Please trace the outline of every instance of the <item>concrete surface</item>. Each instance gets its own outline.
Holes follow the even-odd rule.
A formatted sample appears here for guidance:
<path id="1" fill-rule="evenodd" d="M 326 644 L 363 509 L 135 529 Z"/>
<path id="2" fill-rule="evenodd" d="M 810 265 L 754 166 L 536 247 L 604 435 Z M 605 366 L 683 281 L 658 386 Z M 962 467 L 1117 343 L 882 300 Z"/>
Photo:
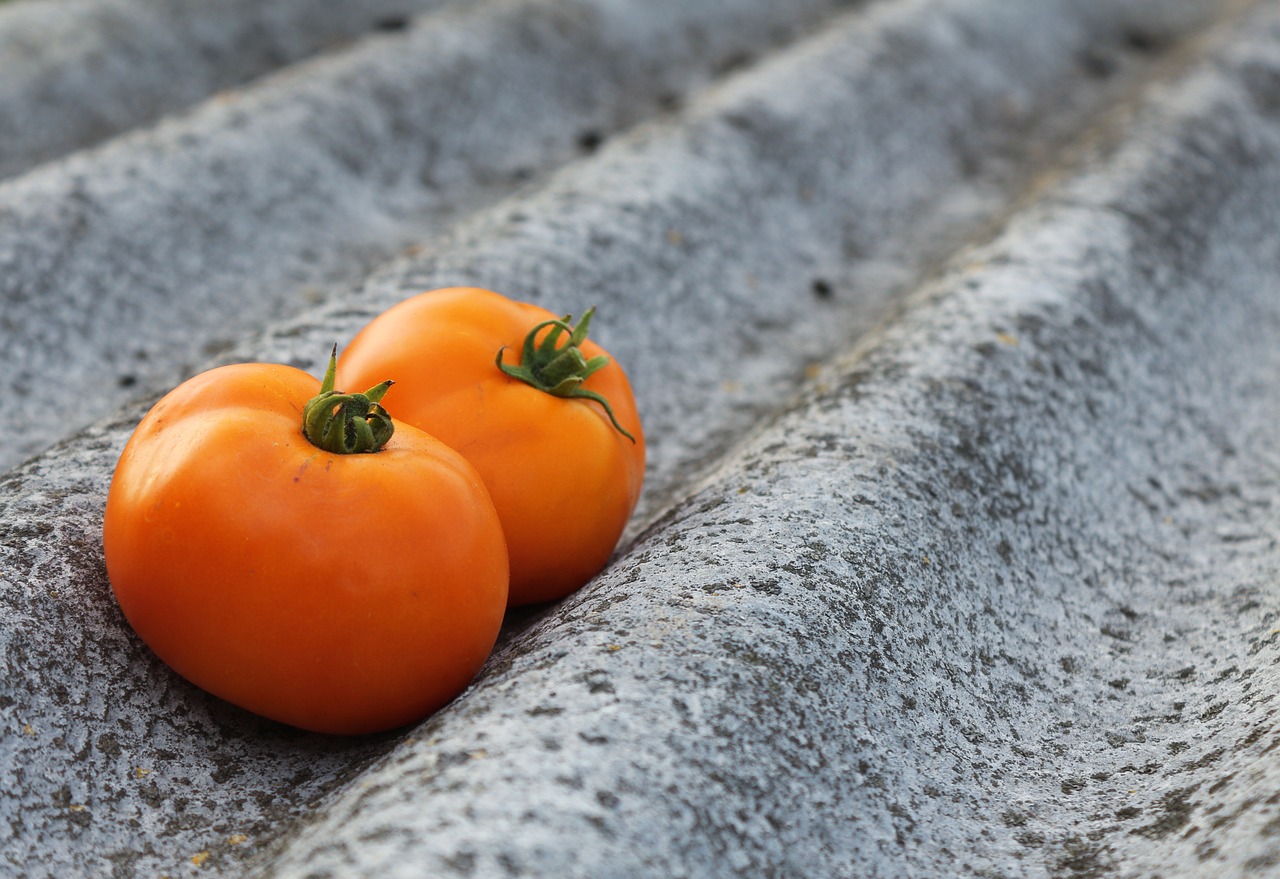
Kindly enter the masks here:
<path id="1" fill-rule="evenodd" d="M 44 405 L 30 409 L 30 429 L 0 450 L 0 466 L 7 467 L 135 395 L 173 386 L 214 353 L 269 318 L 287 315 L 355 283 L 370 267 L 476 205 L 493 201 L 647 115 L 659 113 L 723 69 L 817 25 L 841 0 L 798 0 L 783 7 L 768 0 L 663 1 L 641 4 L 611 0 L 495 0 L 446 9 L 416 19 L 403 31 L 372 34 L 343 51 L 318 58 L 215 97 L 186 113 L 0 183 L 0 294 L 7 344 L 0 348 L 0 405 L 15 405 L 40 386 Z"/>
<path id="2" fill-rule="evenodd" d="M 1268 876 L 1280 862 L 1275 708 L 1280 518 L 1280 398 L 1280 5 L 1046 3 L 1019 8 L 989 0 L 900 0 L 851 11 L 747 69 L 726 74 L 674 117 L 642 125 L 509 199 L 465 216 L 329 303 L 240 336 L 224 355 L 314 362 L 383 303 L 439 282 L 486 282 L 564 309 L 600 305 L 599 335 L 633 374 L 655 452 L 642 526 L 598 580 L 563 603 L 518 615 L 474 688 L 418 728 L 353 742 L 305 735 L 249 717 L 178 682 L 130 634 L 108 596 L 99 547 L 100 508 L 116 453 L 148 403 L 146 395 L 0 478 L 0 790 L 0 874 L 139 876 L 1127 877 Z"/>
<path id="3" fill-rule="evenodd" d="M 359 3 L 297 0 L 29 0 L 4 4 L 0 15 L 0 178 L 100 141 L 277 68 L 351 40 L 373 30 L 395 30 L 411 25 L 411 15 L 443 5 L 443 0 L 363 0 Z"/>
<path id="4" fill-rule="evenodd" d="M 641 125 L 546 180 L 469 217 L 369 275 L 353 295 L 282 321 L 264 337 L 251 336 L 217 360 L 276 359 L 312 371 L 322 370 L 328 348 L 388 306 L 423 289 L 475 283 L 541 304 L 556 313 L 601 309 L 593 333 L 626 364 L 645 414 L 650 476 L 639 520 L 664 507 L 673 472 L 686 477 L 691 462 L 712 463 L 734 440 L 791 395 L 807 369 L 896 309 L 895 298 L 962 244 L 987 230 L 1073 133 L 1136 86 L 1151 64 L 1127 42 L 1138 20 L 1154 33 L 1176 32 L 1188 15 L 1146 19 L 1114 4 L 1051 3 L 1013 10 L 981 2 L 886 4 L 837 19 L 816 35 L 705 91 L 680 114 Z M 1109 58 L 1108 76 L 1081 76 L 1081 57 Z"/>

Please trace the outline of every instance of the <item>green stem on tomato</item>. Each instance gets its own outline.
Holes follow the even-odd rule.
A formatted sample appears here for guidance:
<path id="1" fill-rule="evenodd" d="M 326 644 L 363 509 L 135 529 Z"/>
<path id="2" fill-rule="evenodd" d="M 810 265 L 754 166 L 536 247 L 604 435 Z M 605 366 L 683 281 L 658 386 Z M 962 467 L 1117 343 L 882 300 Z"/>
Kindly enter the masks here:
<path id="1" fill-rule="evenodd" d="M 305 405 L 303 412 L 303 434 L 310 442 L 323 450 L 337 454 L 351 454 L 379 451 L 394 434 L 394 422 L 379 402 L 394 382 L 387 380 L 362 393 L 349 394 L 334 392 L 337 347 L 335 343 L 320 392 Z"/>
<path id="2" fill-rule="evenodd" d="M 600 355 L 587 359 L 578 346 L 585 341 L 589 324 L 596 310 L 593 306 L 585 312 L 576 326 L 571 323 L 572 315 L 541 322 L 530 330 L 523 343 L 523 352 L 520 366 L 503 362 L 504 345 L 498 352 L 495 363 L 502 372 L 548 394 L 560 397 L 593 400 L 602 406 L 615 428 L 632 442 L 636 442 L 634 436 L 620 425 L 607 400 L 598 393 L 580 386 L 591 375 L 609 363 L 609 357 Z M 539 343 L 537 336 L 546 327 L 551 328 Z M 565 345 L 557 347 L 564 333 L 568 334 Z"/>

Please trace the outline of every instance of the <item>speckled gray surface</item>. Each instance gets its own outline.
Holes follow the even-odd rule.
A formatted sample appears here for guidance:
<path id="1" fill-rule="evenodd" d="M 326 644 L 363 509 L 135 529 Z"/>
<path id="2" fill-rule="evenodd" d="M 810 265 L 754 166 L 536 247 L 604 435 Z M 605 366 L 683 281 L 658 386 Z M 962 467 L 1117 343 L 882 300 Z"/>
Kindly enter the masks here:
<path id="1" fill-rule="evenodd" d="M 678 116 L 641 125 L 537 186 L 464 219 L 408 256 L 378 269 L 354 293 L 228 350 L 223 360 L 273 358 L 317 372 L 329 347 L 391 304 L 422 290 L 457 284 L 483 285 L 564 313 L 600 308 L 593 333 L 626 364 L 645 415 L 651 478 L 639 517 L 644 520 L 668 501 L 669 475 L 708 462 L 794 390 L 806 370 L 896 308 L 893 298 L 967 240 L 984 233 L 1063 140 L 1142 77 L 1144 56 L 1130 45 L 1135 28 L 1154 35 L 1172 32 L 1188 15 L 1140 15 L 1115 4 L 1048 3 L 1013 9 L 980 2 L 884 4 L 834 20 L 824 31 L 711 88 Z M 1107 59 L 1108 76 L 1085 75 L 1082 57 Z"/>
<path id="2" fill-rule="evenodd" d="M 1146 63 L 1162 20 L 1140 6 L 1046 2 L 1033 13 L 994 2 L 916 0 L 872 6 L 712 89 L 677 120 L 645 127 L 377 274 L 348 302 L 285 321 L 234 352 L 312 359 L 311 340 L 353 330 L 376 303 L 435 279 L 521 282 L 543 302 L 597 293 L 603 339 L 631 368 L 656 447 L 645 528 L 598 580 L 564 603 L 518 617 L 473 689 L 419 728 L 355 742 L 302 735 L 249 717 L 178 682 L 134 641 L 108 598 L 97 535 L 109 467 L 145 403 L 128 408 L 0 478 L 0 853 L 0 875 L 453 876 L 1128 877 L 1269 876 L 1280 862 L 1280 768 L 1274 759 L 1280 517 L 1280 236 L 1280 3 L 1269 2 Z M 897 106 L 920 106 L 829 156 L 811 146 L 848 132 L 834 108 Z M 1112 100 L 1118 108 L 1066 152 L 1048 119 L 1083 120 Z M 1037 107 L 975 137 L 960 123 L 1018 98 Z M 708 318 L 744 376 L 677 355 L 714 350 Z M 1082 55 L 1117 81 L 1110 92 L 1075 79 Z M 868 333 L 865 306 L 886 321 Z M 834 357 L 842 336 L 863 340 Z"/>
<path id="3" fill-rule="evenodd" d="M 494 200 L 646 115 L 657 113 L 724 69 L 817 25 L 842 0 L 797 0 L 784 7 L 769 0 L 623 2 L 619 0 L 487 0 L 420 16 L 403 32 L 371 34 L 348 49 L 290 67 L 245 89 L 223 92 L 193 110 L 0 184 L 0 306 L 4 310 L 7 343 L 0 348 L 0 406 L 18 405 L 39 385 L 44 405 L 28 409 L 31 429 L 0 450 L 0 466 L 9 466 L 142 391 L 169 388 L 211 355 L 268 318 L 286 315 L 353 284 L 369 267 L 475 205 Z"/>
<path id="4" fill-rule="evenodd" d="M 1231 66 L 1197 71 L 1130 124 L 1120 151 L 1014 219 L 997 241 L 924 290 L 907 313 L 819 377 L 796 407 L 744 444 L 589 589 L 547 614 L 500 654 L 476 690 L 327 802 L 318 819 L 261 875 L 816 876 L 1273 876 L 1280 795 L 1275 712 L 1280 518 L 1280 394 L 1280 215 L 1277 11 L 1254 23 L 1268 36 L 1239 44 Z"/>
<path id="5" fill-rule="evenodd" d="M 398 29 L 411 15 L 443 5 L 443 0 L 363 0 L 358 4 L 332 0 L 28 0 L 0 6 L 0 171 L 2 178 L 177 110 L 222 89 L 378 29 Z"/>
<path id="6" fill-rule="evenodd" d="M 1279 7 L 1271 6 L 1208 65 L 1162 88 L 1111 149 L 1012 220 L 998 239 L 921 291 L 906 314 L 828 368 L 790 411 L 746 441 L 589 589 L 542 617 L 501 653 L 475 691 L 364 772 L 362 786 L 341 791 L 261 875 L 816 876 L 1271 876 L 1278 861 L 1280 779 L 1276 714 L 1280 505 L 1280 237 Z"/>

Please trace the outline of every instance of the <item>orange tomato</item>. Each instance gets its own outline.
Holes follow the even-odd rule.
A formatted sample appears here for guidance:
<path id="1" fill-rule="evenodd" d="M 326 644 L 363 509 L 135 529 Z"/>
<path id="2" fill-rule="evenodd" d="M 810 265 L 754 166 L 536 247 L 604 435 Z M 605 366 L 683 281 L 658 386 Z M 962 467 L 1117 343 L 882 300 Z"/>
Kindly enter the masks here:
<path id="1" fill-rule="evenodd" d="M 510 605 L 558 599 L 584 584 L 605 566 L 638 500 L 644 476 L 645 444 L 632 392 L 624 371 L 585 335 L 590 311 L 575 328 L 543 308 L 513 301 L 489 290 L 460 287 L 422 293 L 389 309 L 361 330 L 339 358 L 338 375 L 347 386 L 359 386 L 371 375 L 395 375 L 397 382 L 383 401 L 396 419 L 429 432 L 470 460 L 485 481 L 501 519 L 511 561 Z M 522 378 L 515 374 L 531 369 L 538 374 Z"/>
<path id="2" fill-rule="evenodd" d="M 353 734 L 389 729 L 424 717 L 463 690 L 492 650 L 506 607 L 507 553 L 497 514 L 478 474 L 464 459 L 436 439 L 402 424 L 379 450 L 343 454 L 318 448 L 303 430 L 304 407 L 322 389 L 316 379 L 288 366 L 248 364 L 218 368 L 195 377 L 165 396 L 142 421 L 123 451 L 109 491 L 103 528 L 107 569 L 118 603 L 138 635 L 179 674 L 215 695 L 262 715 L 312 731 Z M 374 388 L 351 424 L 333 418 L 339 397 L 326 398 L 317 408 L 319 432 L 343 445 L 380 423 Z"/>

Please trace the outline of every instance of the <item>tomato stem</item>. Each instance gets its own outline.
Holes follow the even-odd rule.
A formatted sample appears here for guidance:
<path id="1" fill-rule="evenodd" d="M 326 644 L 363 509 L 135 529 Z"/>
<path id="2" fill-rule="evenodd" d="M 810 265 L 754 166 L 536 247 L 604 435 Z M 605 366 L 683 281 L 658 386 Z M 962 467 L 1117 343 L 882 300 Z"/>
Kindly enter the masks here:
<path id="1" fill-rule="evenodd" d="M 587 359 L 578 346 L 585 341 L 589 325 L 595 311 L 594 306 L 585 312 L 576 326 L 571 323 L 572 315 L 541 322 L 532 328 L 524 339 L 521 363 L 517 366 L 503 361 L 506 345 L 499 349 L 496 359 L 497 367 L 507 375 L 522 381 L 539 390 L 558 397 L 594 400 L 602 406 L 616 430 L 635 444 L 635 437 L 620 425 L 608 401 L 599 393 L 581 387 L 585 379 L 610 363 L 608 356 L 600 355 Z M 549 330 L 540 341 L 537 335 L 548 326 Z M 558 345 L 567 332 L 564 346 Z"/>
<path id="2" fill-rule="evenodd" d="M 394 382 L 385 381 L 360 394 L 335 393 L 336 361 L 337 347 L 335 343 L 319 394 L 308 401 L 303 411 L 303 432 L 307 439 L 322 450 L 337 454 L 351 454 L 379 451 L 394 433 L 394 422 L 379 402 Z"/>

